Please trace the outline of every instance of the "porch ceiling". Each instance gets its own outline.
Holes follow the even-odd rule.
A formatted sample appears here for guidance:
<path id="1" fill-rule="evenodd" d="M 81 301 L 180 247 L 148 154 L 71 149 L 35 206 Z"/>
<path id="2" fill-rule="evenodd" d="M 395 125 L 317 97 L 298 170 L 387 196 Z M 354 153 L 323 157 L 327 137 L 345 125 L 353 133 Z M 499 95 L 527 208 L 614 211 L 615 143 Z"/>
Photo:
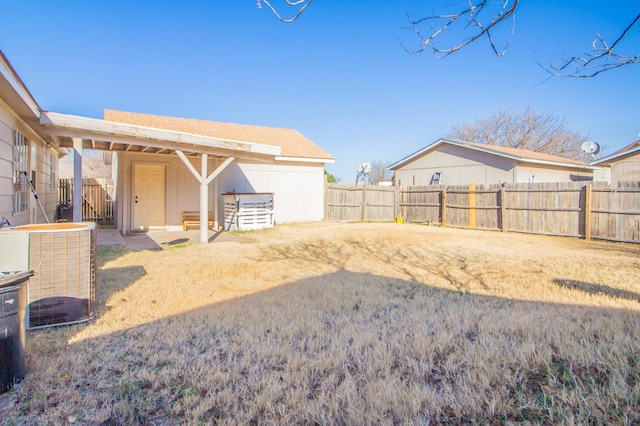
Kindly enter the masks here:
<path id="1" fill-rule="evenodd" d="M 73 138 L 81 138 L 83 142 L 83 149 L 109 151 L 132 152 L 155 154 L 175 155 L 175 151 L 181 151 L 186 155 L 207 154 L 216 157 L 230 157 L 268 161 L 274 161 L 276 157 L 281 156 L 282 148 L 276 146 L 224 139 L 134 125 L 113 122 L 97 119 L 52 112 L 41 112 L 39 123 L 43 128 L 45 134 L 51 138 L 50 142 L 63 148 L 73 148 Z"/>

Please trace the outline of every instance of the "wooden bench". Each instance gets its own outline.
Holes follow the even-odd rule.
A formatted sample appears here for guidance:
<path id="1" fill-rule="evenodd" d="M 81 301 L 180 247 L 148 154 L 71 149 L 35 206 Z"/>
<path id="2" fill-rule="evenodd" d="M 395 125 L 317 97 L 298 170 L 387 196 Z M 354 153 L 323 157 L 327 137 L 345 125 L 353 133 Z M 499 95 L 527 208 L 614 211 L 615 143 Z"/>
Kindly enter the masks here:
<path id="1" fill-rule="evenodd" d="M 183 231 L 187 230 L 189 226 L 200 226 L 200 212 L 183 212 L 182 217 Z M 208 217 L 208 229 L 212 229 L 214 223 L 211 212 L 209 212 Z"/>

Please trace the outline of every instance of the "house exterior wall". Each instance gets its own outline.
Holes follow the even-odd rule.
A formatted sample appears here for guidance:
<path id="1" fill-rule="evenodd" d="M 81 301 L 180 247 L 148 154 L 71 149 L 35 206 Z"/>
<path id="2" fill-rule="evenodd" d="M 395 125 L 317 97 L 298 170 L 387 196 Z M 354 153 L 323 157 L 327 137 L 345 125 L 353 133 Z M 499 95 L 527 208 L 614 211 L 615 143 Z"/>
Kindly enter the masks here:
<path id="1" fill-rule="evenodd" d="M 4 105 L 0 102 L 0 220 L 2 215 L 13 222 L 13 216 L 12 212 L 13 194 L 13 130 L 15 127 L 15 120 L 11 115 Z M 24 218 L 22 223 L 27 223 Z M 20 220 L 18 217 L 16 220 Z"/>
<path id="2" fill-rule="evenodd" d="M 195 178 L 177 156 L 130 153 L 119 153 L 117 162 L 118 174 L 116 189 L 118 196 L 118 202 L 116 208 L 116 224 L 118 229 L 124 233 L 132 231 L 133 210 L 134 184 L 134 164 L 165 165 L 165 221 L 167 226 L 181 226 L 181 215 L 183 211 L 199 211 L 199 185 Z M 210 210 L 212 206 L 212 195 L 210 190 Z M 198 171 L 201 165 L 193 163 Z M 213 160 L 208 165 L 212 171 Z"/>
<path id="3" fill-rule="evenodd" d="M 424 185 L 429 185 L 435 172 L 441 172 L 441 184 L 448 185 L 467 185 L 473 183 L 486 186 L 494 184 L 507 183 L 548 182 L 567 182 L 579 180 L 592 180 L 593 172 L 589 170 L 574 169 L 563 167 L 540 165 L 533 165 L 529 163 L 520 163 L 514 160 L 457 146 L 443 144 L 419 158 L 404 166 L 396 171 L 396 181 L 399 186 Z"/>
<path id="4" fill-rule="evenodd" d="M 611 182 L 625 182 L 640 181 L 640 152 L 635 155 L 616 162 L 611 165 Z"/>
<path id="5" fill-rule="evenodd" d="M 285 223 L 322 220 L 324 216 L 324 181 L 323 164 L 311 165 L 303 163 L 256 163 L 237 160 L 228 166 L 209 186 L 209 210 L 215 213 L 216 199 L 219 225 L 223 223 L 223 207 L 222 194 L 228 192 L 274 192 L 274 218 L 277 223 Z M 200 211 L 200 184 L 179 158 L 175 156 L 132 153 L 119 153 L 117 161 L 118 176 L 117 185 L 118 203 L 116 207 L 116 226 L 122 233 L 131 232 L 133 188 L 134 182 L 133 169 L 135 164 L 161 164 L 165 166 L 166 182 L 165 214 L 166 227 L 180 227 L 182 223 L 182 212 L 187 211 Z M 212 173 L 223 160 L 210 159 L 208 165 L 208 174 Z M 199 158 L 189 158 L 195 169 L 200 173 L 201 163 Z"/>
<path id="6" fill-rule="evenodd" d="M 221 174 L 219 184 L 219 194 L 227 192 L 274 192 L 274 218 L 277 223 L 286 223 L 316 221 L 324 220 L 324 164 L 298 163 L 275 163 L 234 162 Z"/>
<path id="7" fill-rule="evenodd" d="M 470 183 L 483 184 L 495 184 L 503 182 L 512 182 L 515 178 L 515 170 L 517 163 L 513 160 L 504 158 L 451 145 L 442 145 L 415 160 L 396 171 L 396 182 L 399 186 L 422 185 L 429 185 L 434 172 L 442 172 L 441 183 L 447 185 L 466 185 Z"/>
<path id="8" fill-rule="evenodd" d="M 4 216 L 9 220 L 12 226 L 34 223 L 42 223 L 46 221 L 30 189 L 28 191 L 28 207 L 26 212 L 14 214 L 13 210 L 14 190 L 13 172 L 14 152 L 14 129 L 23 134 L 28 140 L 28 167 L 29 178 L 34 180 L 36 192 L 49 220 L 53 222 L 57 203 L 57 192 L 58 154 L 55 150 L 48 148 L 43 140 L 0 98 L 0 219 Z M 55 185 L 51 186 L 52 179 L 56 180 Z"/>
<path id="9" fill-rule="evenodd" d="M 564 182 L 593 180 L 593 171 L 589 170 L 573 169 L 539 165 L 534 166 L 526 164 L 520 164 L 517 168 L 517 175 L 514 183 L 541 182 Z"/>
<path id="10" fill-rule="evenodd" d="M 611 184 L 611 168 L 609 167 L 597 167 L 593 172 L 593 181 L 596 182 L 605 182 L 609 184 Z"/>

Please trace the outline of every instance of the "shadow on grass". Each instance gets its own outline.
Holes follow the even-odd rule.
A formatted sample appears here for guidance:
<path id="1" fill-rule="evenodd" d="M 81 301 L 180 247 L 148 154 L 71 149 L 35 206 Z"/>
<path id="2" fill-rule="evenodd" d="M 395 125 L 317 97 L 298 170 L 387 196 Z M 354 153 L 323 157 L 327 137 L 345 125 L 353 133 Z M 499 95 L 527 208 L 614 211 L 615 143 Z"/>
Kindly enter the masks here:
<path id="1" fill-rule="evenodd" d="M 255 241 L 255 240 L 247 235 L 253 232 L 260 232 L 258 231 L 243 232 L 235 231 L 217 231 L 211 236 L 210 236 L 208 241 L 209 243 L 218 242 L 232 242 L 247 243 L 251 243 Z"/>
<path id="2" fill-rule="evenodd" d="M 116 247 L 98 246 L 96 254 L 96 263 L 98 268 L 102 267 L 107 263 L 116 259 L 128 253 L 130 251 L 123 247 Z"/>
<path id="3" fill-rule="evenodd" d="M 618 253 L 622 255 L 635 256 L 640 260 L 640 244 L 634 243 L 628 243 L 616 242 L 601 240 L 592 240 L 588 242 L 589 248 L 600 251 L 614 253 Z"/>
<path id="4" fill-rule="evenodd" d="M 96 272 L 96 298 L 94 310 L 97 319 L 106 312 L 106 301 L 116 292 L 126 288 L 147 274 L 146 269 L 141 265 L 135 265 L 123 267 L 118 267 L 104 268 L 106 264 L 119 258 L 131 252 L 131 250 L 124 248 L 102 247 L 98 247 L 97 251 L 96 262 L 98 268 Z"/>
<path id="5" fill-rule="evenodd" d="M 631 291 L 614 288 L 606 285 L 589 283 L 580 281 L 564 279 L 554 279 L 553 282 L 559 286 L 571 289 L 577 289 L 590 294 L 599 295 L 606 295 L 613 298 L 621 298 L 640 302 L 640 293 Z"/>
<path id="6" fill-rule="evenodd" d="M 615 423 L 640 420 L 639 387 L 640 353 L 628 350 L 638 347 L 639 337 L 632 332 L 640 320 L 638 313 L 617 309 L 523 301 L 463 293 L 384 276 L 341 270 L 294 282 L 125 329 L 117 329 L 117 318 L 113 318 L 115 330 L 48 351 L 42 344 L 39 351 L 30 354 L 29 371 L 21 387 L 5 398 L 15 398 L 11 410 L 1 414 L 5 420 L 33 424 L 60 424 L 72 421 L 82 424 L 201 424 L 230 423 L 320 424 L 539 423 Z M 102 273 L 122 275 L 112 281 L 124 284 L 144 271 L 113 268 Z M 614 357 L 623 364 L 610 365 Z"/>
<path id="7" fill-rule="evenodd" d="M 348 269 L 348 265 L 355 259 L 359 263 L 368 262 L 373 265 L 378 264 L 393 268 L 417 281 L 426 274 L 438 277 L 445 282 L 460 291 L 464 291 L 474 288 L 488 288 L 482 271 L 472 270 L 466 257 L 452 251 L 425 250 L 420 247 L 414 247 L 409 245 L 397 247 L 393 250 L 387 250 L 385 244 L 380 242 L 369 242 L 365 240 L 349 239 L 343 244 L 337 244 L 329 240 L 318 240 L 288 244 L 273 245 L 261 252 L 259 257 L 252 258 L 257 262 L 272 262 L 291 261 L 301 265 L 315 265 L 319 263 L 331 266 L 339 270 Z"/>
<path id="8" fill-rule="evenodd" d="M 96 291 L 95 318 L 97 319 L 106 312 L 106 301 L 115 293 L 126 288 L 147 274 L 146 269 L 140 265 L 132 265 L 134 266 L 107 268 L 98 270 L 96 276 L 97 280 Z"/>

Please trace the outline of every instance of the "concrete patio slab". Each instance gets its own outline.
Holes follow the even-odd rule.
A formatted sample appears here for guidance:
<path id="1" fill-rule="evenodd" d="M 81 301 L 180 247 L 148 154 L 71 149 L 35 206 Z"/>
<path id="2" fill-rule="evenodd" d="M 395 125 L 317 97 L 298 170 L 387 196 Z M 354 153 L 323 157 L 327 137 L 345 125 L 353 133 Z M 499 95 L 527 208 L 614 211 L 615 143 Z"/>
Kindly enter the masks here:
<path id="1" fill-rule="evenodd" d="M 182 244 L 200 244 L 200 235 L 199 230 L 177 231 L 156 230 L 145 232 L 135 232 L 122 236 L 116 228 L 97 228 L 97 245 L 103 247 L 114 247 L 125 248 L 131 250 L 158 250 Z M 236 242 L 247 243 L 253 241 L 250 237 L 222 231 L 218 232 L 209 231 L 208 238 L 209 243 L 229 242 L 232 241 Z"/>
<path id="2" fill-rule="evenodd" d="M 124 240 L 122 236 L 117 229 L 113 228 L 96 228 L 97 236 L 97 245 L 105 247 L 120 247 L 124 248 L 125 244 Z"/>

